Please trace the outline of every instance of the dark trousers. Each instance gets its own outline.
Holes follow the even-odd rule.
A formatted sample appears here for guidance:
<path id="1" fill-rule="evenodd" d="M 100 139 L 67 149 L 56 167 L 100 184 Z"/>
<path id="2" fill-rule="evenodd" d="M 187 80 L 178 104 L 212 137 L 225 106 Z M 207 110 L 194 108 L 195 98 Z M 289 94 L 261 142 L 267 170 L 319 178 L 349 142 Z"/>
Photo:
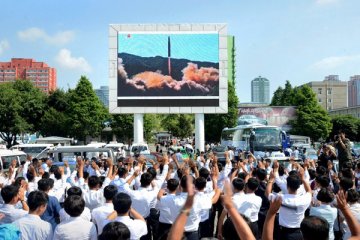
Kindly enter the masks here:
<path id="1" fill-rule="evenodd" d="M 199 235 L 200 239 L 203 238 L 210 238 L 212 237 L 212 233 L 210 223 L 210 219 L 208 219 L 202 222 L 200 222 L 199 227 Z"/>
<path id="2" fill-rule="evenodd" d="M 172 226 L 172 224 L 163 223 L 159 222 L 158 229 L 158 237 L 156 239 L 154 237 L 154 240 L 157 240 L 155 239 L 161 240 L 166 240 L 168 236 L 168 234 Z"/>
<path id="3" fill-rule="evenodd" d="M 213 204 L 212 210 L 209 217 L 210 221 L 210 230 L 211 234 L 213 234 L 215 225 L 215 221 L 216 213 L 218 214 L 217 219 L 217 223 L 219 219 L 223 209 L 220 198 L 217 202 L 218 203 Z M 215 237 L 216 237 L 218 233 L 216 227 Z"/>
<path id="4" fill-rule="evenodd" d="M 150 240 L 152 239 L 151 235 L 152 237 L 151 225 L 150 227 L 150 222 L 149 218 L 151 217 L 146 217 L 148 218 L 145 218 L 147 226 L 147 234 L 141 237 L 140 240 Z"/>
<path id="5" fill-rule="evenodd" d="M 280 226 L 280 237 L 278 237 L 282 240 L 303 240 L 303 238 L 302 234 L 300 230 L 300 228 L 287 228 Z"/>
<path id="6" fill-rule="evenodd" d="M 148 229 L 150 228 L 151 233 L 154 240 L 158 239 L 158 235 L 159 219 L 160 213 L 157 209 L 153 208 L 151 209 L 150 210 L 150 214 L 147 220 L 147 221 L 149 225 Z"/>
<path id="7" fill-rule="evenodd" d="M 184 236 L 186 240 L 199 240 L 199 233 L 198 231 L 194 231 L 192 232 L 184 232 Z"/>
<path id="8" fill-rule="evenodd" d="M 258 225 L 258 221 L 254 222 L 252 222 L 250 223 L 250 227 L 252 231 L 252 232 L 256 239 L 259 239 L 259 236 L 258 231 L 259 233 Z"/>

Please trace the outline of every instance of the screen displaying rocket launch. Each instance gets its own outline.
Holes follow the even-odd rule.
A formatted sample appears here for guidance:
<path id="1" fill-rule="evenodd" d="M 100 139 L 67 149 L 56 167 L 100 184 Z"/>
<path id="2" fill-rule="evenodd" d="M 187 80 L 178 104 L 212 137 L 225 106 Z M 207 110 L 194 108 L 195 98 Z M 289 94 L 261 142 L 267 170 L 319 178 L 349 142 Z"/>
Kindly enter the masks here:
<path id="1" fill-rule="evenodd" d="M 194 97 L 205 99 L 217 99 L 219 96 L 219 35 L 216 33 L 203 33 L 199 34 L 195 33 L 188 34 L 158 33 L 146 34 L 148 33 L 118 33 L 118 98 L 121 99 L 140 97 L 143 99 L 158 99 L 165 98 L 194 99 Z"/>

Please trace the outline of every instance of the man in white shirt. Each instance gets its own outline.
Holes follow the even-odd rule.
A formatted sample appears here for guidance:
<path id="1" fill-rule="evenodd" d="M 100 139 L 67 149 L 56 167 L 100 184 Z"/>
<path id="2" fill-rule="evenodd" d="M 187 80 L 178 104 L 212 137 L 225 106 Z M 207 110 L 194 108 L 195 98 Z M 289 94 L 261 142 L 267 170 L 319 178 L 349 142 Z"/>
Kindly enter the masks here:
<path id="1" fill-rule="evenodd" d="M 75 194 L 71 196 L 67 197 L 64 203 L 64 208 L 66 213 L 70 215 L 70 219 L 59 224 L 56 228 L 54 232 L 54 236 L 53 240 L 74 240 L 72 239 L 97 240 L 97 233 L 95 225 L 91 222 L 82 219 L 80 216 L 83 211 L 85 207 L 85 203 L 83 199 Z"/>
<path id="2" fill-rule="evenodd" d="M 24 199 L 25 197 L 25 189 L 22 187 L 17 186 L 13 185 L 9 185 L 2 188 L 1 193 L 2 198 L 4 202 L 4 203 L 0 208 L 0 213 L 4 214 L 4 218 L 0 219 L 0 224 L 12 223 L 12 222 L 17 220 L 28 214 L 29 207 Z M 22 209 L 18 209 L 14 206 L 20 201 L 22 205 Z"/>
<path id="3" fill-rule="evenodd" d="M 74 186 L 74 187 L 69 188 L 66 193 L 67 193 L 67 197 L 74 195 L 76 195 L 82 197 L 82 192 L 81 188 L 77 187 Z M 63 222 L 68 220 L 71 218 L 69 214 L 68 215 L 63 207 L 59 212 L 60 222 Z M 91 221 L 91 213 L 89 208 L 85 207 L 84 210 L 80 216 L 83 219 L 87 221 Z"/>
<path id="4" fill-rule="evenodd" d="M 115 212 L 116 210 L 117 217 L 112 221 L 121 222 L 127 226 L 130 231 L 131 237 L 130 235 L 130 240 L 137 240 L 141 238 L 143 236 L 147 234 L 147 226 L 144 218 L 137 212 L 132 207 L 131 209 L 131 205 L 132 203 L 131 198 L 128 194 L 124 193 L 119 193 L 114 197 L 113 202 Z M 102 225 L 104 226 L 110 221 L 106 219 Z M 132 220 L 129 216 L 131 215 L 133 219 Z"/>
<path id="5" fill-rule="evenodd" d="M 53 234 L 52 228 L 51 224 L 45 221 L 41 220 L 40 216 L 44 213 L 47 207 L 47 203 L 48 201 L 47 197 L 45 193 L 40 191 L 32 191 L 28 196 L 28 200 L 29 212 L 30 213 L 12 223 L 20 229 L 21 235 L 21 239 L 24 240 L 33 239 L 52 240 Z"/>
<path id="6" fill-rule="evenodd" d="M 287 179 L 287 189 L 288 193 L 284 194 L 278 194 L 282 199 L 282 204 L 279 213 L 280 239 L 302 239 L 302 235 L 300 229 L 300 224 L 304 218 L 304 214 L 307 208 L 311 205 L 312 195 L 310 186 L 305 178 L 304 169 L 298 166 L 299 170 L 298 174 L 291 174 Z M 306 193 L 302 195 L 296 194 L 301 184 L 302 182 Z"/>
<path id="7" fill-rule="evenodd" d="M 97 226 L 99 236 L 102 232 L 104 226 L 102 225 L 110 214 L 114 211 L 114 206 L 112 202 L 113 198 L 115 197 L 118 192 L 117 188 L 113 185 L 110 185 L 105 187 L 104 192 L 104 197 L 106 201 L 104 205 L 100 207 L 94 209 L 91 214 L 92 218 L 92 222 Z"/>

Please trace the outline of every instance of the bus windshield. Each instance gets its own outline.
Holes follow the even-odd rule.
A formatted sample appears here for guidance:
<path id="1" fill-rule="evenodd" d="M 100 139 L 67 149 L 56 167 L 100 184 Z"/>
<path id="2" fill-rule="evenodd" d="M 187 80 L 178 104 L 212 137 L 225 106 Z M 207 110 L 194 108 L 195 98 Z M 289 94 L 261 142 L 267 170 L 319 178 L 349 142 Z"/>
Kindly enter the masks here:
<path id="1" fill-rule="evenodd" d="M 254 150 L 257 151 L 278 151 L 282 149 L 281 133 L 280 129 L 276 128 L 258 128 L 254 129 L 255 133 Z"/>

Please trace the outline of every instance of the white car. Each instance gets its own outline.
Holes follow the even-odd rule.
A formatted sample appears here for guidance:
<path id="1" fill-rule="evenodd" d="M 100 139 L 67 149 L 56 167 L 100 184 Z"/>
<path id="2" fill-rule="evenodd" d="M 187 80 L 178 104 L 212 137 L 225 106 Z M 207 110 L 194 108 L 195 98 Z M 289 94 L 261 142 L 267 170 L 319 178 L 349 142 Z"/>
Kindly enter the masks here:
<path id="1" fill-rule="evenodd" d="M 150 154 L 150 150 L 147 144 L 143 143 L 139 143 L 141 144 L 133 144 L 130 149 L 130 155 L 133 156 L 138 153 L 139 154 Z"/>

